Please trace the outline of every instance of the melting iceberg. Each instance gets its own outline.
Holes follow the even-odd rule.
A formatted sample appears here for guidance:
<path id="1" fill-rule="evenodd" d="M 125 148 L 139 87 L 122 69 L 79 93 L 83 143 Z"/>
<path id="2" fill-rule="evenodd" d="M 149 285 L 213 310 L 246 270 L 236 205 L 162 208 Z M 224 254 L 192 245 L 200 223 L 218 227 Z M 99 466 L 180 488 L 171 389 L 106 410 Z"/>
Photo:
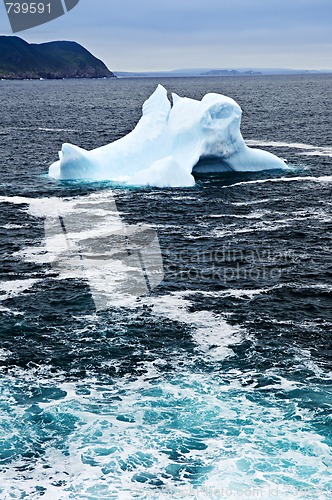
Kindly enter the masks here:
<path id="1" fill-rule="evenodd" d="M 58 161 L 52 164 L 49 170 L 49 176 L 58 179 L 76 179 L 109 180 L 135 185 L 148 185 L 160 187 L 170 187 L 191 186 L 195 183 L 193 172 L 254 171 L 287 168 L 283 161 L 271 153 L 261 150 L 247 147 L 240 132 L 240 128 L 242 109 L 233 99 L 216 93 L 209 93 L 200 101 L 188 98 L 182 98 L 173 93 L 173 107 L 168 99 L 166 89 L 159 84 L 157 89 L 143 105 L 143 115 L 133 131 L 124 137 L 112 143 L 91 151 L 87 151 L 71 144 L 63 144 Z M 206 161 L 197 165 L 200 160 Z"/>

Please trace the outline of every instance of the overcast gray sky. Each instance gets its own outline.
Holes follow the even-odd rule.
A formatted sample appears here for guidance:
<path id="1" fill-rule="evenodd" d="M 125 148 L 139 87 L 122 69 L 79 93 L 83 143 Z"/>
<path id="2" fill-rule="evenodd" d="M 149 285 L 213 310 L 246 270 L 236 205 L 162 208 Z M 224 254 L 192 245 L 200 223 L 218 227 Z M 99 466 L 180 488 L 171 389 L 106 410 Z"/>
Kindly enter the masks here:
<path id="1" fill-rule="evenodd" d="M 209 68 L 274 67 L 310 69 L 332 69 L 332 0 L 80 0 L 79 4 L 69 13 L 47 24 L 16 34 L 29 42 L 42 42 L 61 39 L 77 41 L 106 63 L 111 70 L 133 71 L 166 70 L 189 68 Z M 12 35 L 3 2 L 0 2 L 0 34 Z"/>

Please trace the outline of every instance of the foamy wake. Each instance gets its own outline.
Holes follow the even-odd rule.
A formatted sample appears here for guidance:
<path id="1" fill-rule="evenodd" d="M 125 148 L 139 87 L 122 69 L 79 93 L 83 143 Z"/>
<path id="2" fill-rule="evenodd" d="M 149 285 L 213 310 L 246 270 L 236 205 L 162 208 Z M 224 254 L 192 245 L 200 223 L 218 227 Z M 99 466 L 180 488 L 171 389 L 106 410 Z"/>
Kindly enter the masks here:
<path id="1" fill-rule="evenodd" d="M 307 397 L 320 398 L 320 389 L 270 373 L 270 384 L 261 390 L 256 390 L 255 369 L 244 373 L 234 368 L 214 374 L 194 373 L 184 368 L 175 370 L 169 376 L 160 370 L 164 364 L 163 358 L 144 364 L 144 375 L 134 379 L 127 377 L 109 385 L 92 379 L 76 383 L 56 381 L 53 376 L 47 380 L 45 373 L 17 371 L 12 377 L 2 377 L 2 402 L 11 402 L 13 392 L 29 392 L 29 387 L 37 386 L 42 398 L 34 404 L 11 405 L 11 411 L 2 406 L 2 451 L 7 457 L 3 464 L 0 491 L 4 498 L 23 498 L 23 493 L 32 498 L 43 491 L 45 499 L 102 499 L 117 498 L 128 500 L 135 498 L 170 499 L 174 498 L 203 499 L 224 498 L 267 498 L 271 497 L 308 499 L 329 498 L 331 457 L 329 447 L 312 423 L 312 411 L 301 407 L 293 398 L 292 393 L 304 390 Z M 42 446 L 38 454 L 27 460 L 24 456 L 38 447 Z M 283 398 L 274 398 L 274 392 L 283 393 Z M 52 401 L 52 391 L 57 396 Z"/>

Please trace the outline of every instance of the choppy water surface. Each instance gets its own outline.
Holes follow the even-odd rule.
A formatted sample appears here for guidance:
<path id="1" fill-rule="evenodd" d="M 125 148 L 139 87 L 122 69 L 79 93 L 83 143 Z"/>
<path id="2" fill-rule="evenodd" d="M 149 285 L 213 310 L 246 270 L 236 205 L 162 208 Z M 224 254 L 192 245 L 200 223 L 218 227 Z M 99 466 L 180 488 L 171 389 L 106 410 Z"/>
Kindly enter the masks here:
<path id="1" fill-rule="evenodd" d="M 1 181 L 1 264 L 0 305 L 1 323 L 0 484 L 1 498 L 94 499 L 124 498 L 276 498 L 327 499 L 332 497 L 331 420 L 331 271 L 332 173 L 331 76 L 148 80 L 1 82 L 0 141 Z M 160 82 L 179 94 L 200 99 L 206 92 L 220 92 L 236 99 L 244 110 L 242 132 L 249 145 L 260 146 L 289 160 L 291 171 L 238 174 L 199 178 L 194 189 L 121 189 L 110 185 L 51 182 L 44 174 L 64 141 L 91 149 L 126 135 L 139 119 L 141 104 Z M 166 278 L 150 295 L 96 312 L 88 285 L 80 279 L 62 279 L 44 258 L 44 221 L 37 207 L 50 197 L 76 197 L 98 192 L 106 201 L 112 192 L 122 217 L 127 224 L 147 224 L 158 232 Z"/>

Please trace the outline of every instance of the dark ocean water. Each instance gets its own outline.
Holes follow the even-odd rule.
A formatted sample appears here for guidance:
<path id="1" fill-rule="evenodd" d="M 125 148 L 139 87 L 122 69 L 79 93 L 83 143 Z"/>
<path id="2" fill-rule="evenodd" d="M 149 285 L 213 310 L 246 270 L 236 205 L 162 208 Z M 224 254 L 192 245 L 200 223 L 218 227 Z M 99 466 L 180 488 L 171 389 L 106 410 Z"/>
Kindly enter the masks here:
<path id="1" fill-rule="evenodd" d="M 332 80 L 331 76 L 283 77 L 199 78 L 201 79 L 0 82 L 1 239 L 0 330 L 1 397 L 0 406 L 0 498 L 92 499 L 171 498 L 275 498 L 328 499 L 332 497 L 331 350 L 332 300 L 331 230 L 332 224 Z M 119 188 L 109 183 L 75 183 L 52 181 L 45 175 L 63 142 L 70 142 L 90 150 L 126 135 L 140 118 L 142 103 L 159 83 L 182 96 L 201 99 L 207 92 L 219 92 L 234 98 L 243 108 L 242 134 L 249 145 L 260 146 L 288 160 L 291 169 L 286 172 L 232 173 L 198 178 L 194 189 Z M 105 200 L 113 194 L 123 222 L 133 225 L 144 223 L 157 230 L 164 264 L 165 279 L 150 295 L 97 312 L 87 283 L 79 279 L 63 279 L 45 259 L 43 204 L 50 196 L 71 199 L 97 193 Z"/>

